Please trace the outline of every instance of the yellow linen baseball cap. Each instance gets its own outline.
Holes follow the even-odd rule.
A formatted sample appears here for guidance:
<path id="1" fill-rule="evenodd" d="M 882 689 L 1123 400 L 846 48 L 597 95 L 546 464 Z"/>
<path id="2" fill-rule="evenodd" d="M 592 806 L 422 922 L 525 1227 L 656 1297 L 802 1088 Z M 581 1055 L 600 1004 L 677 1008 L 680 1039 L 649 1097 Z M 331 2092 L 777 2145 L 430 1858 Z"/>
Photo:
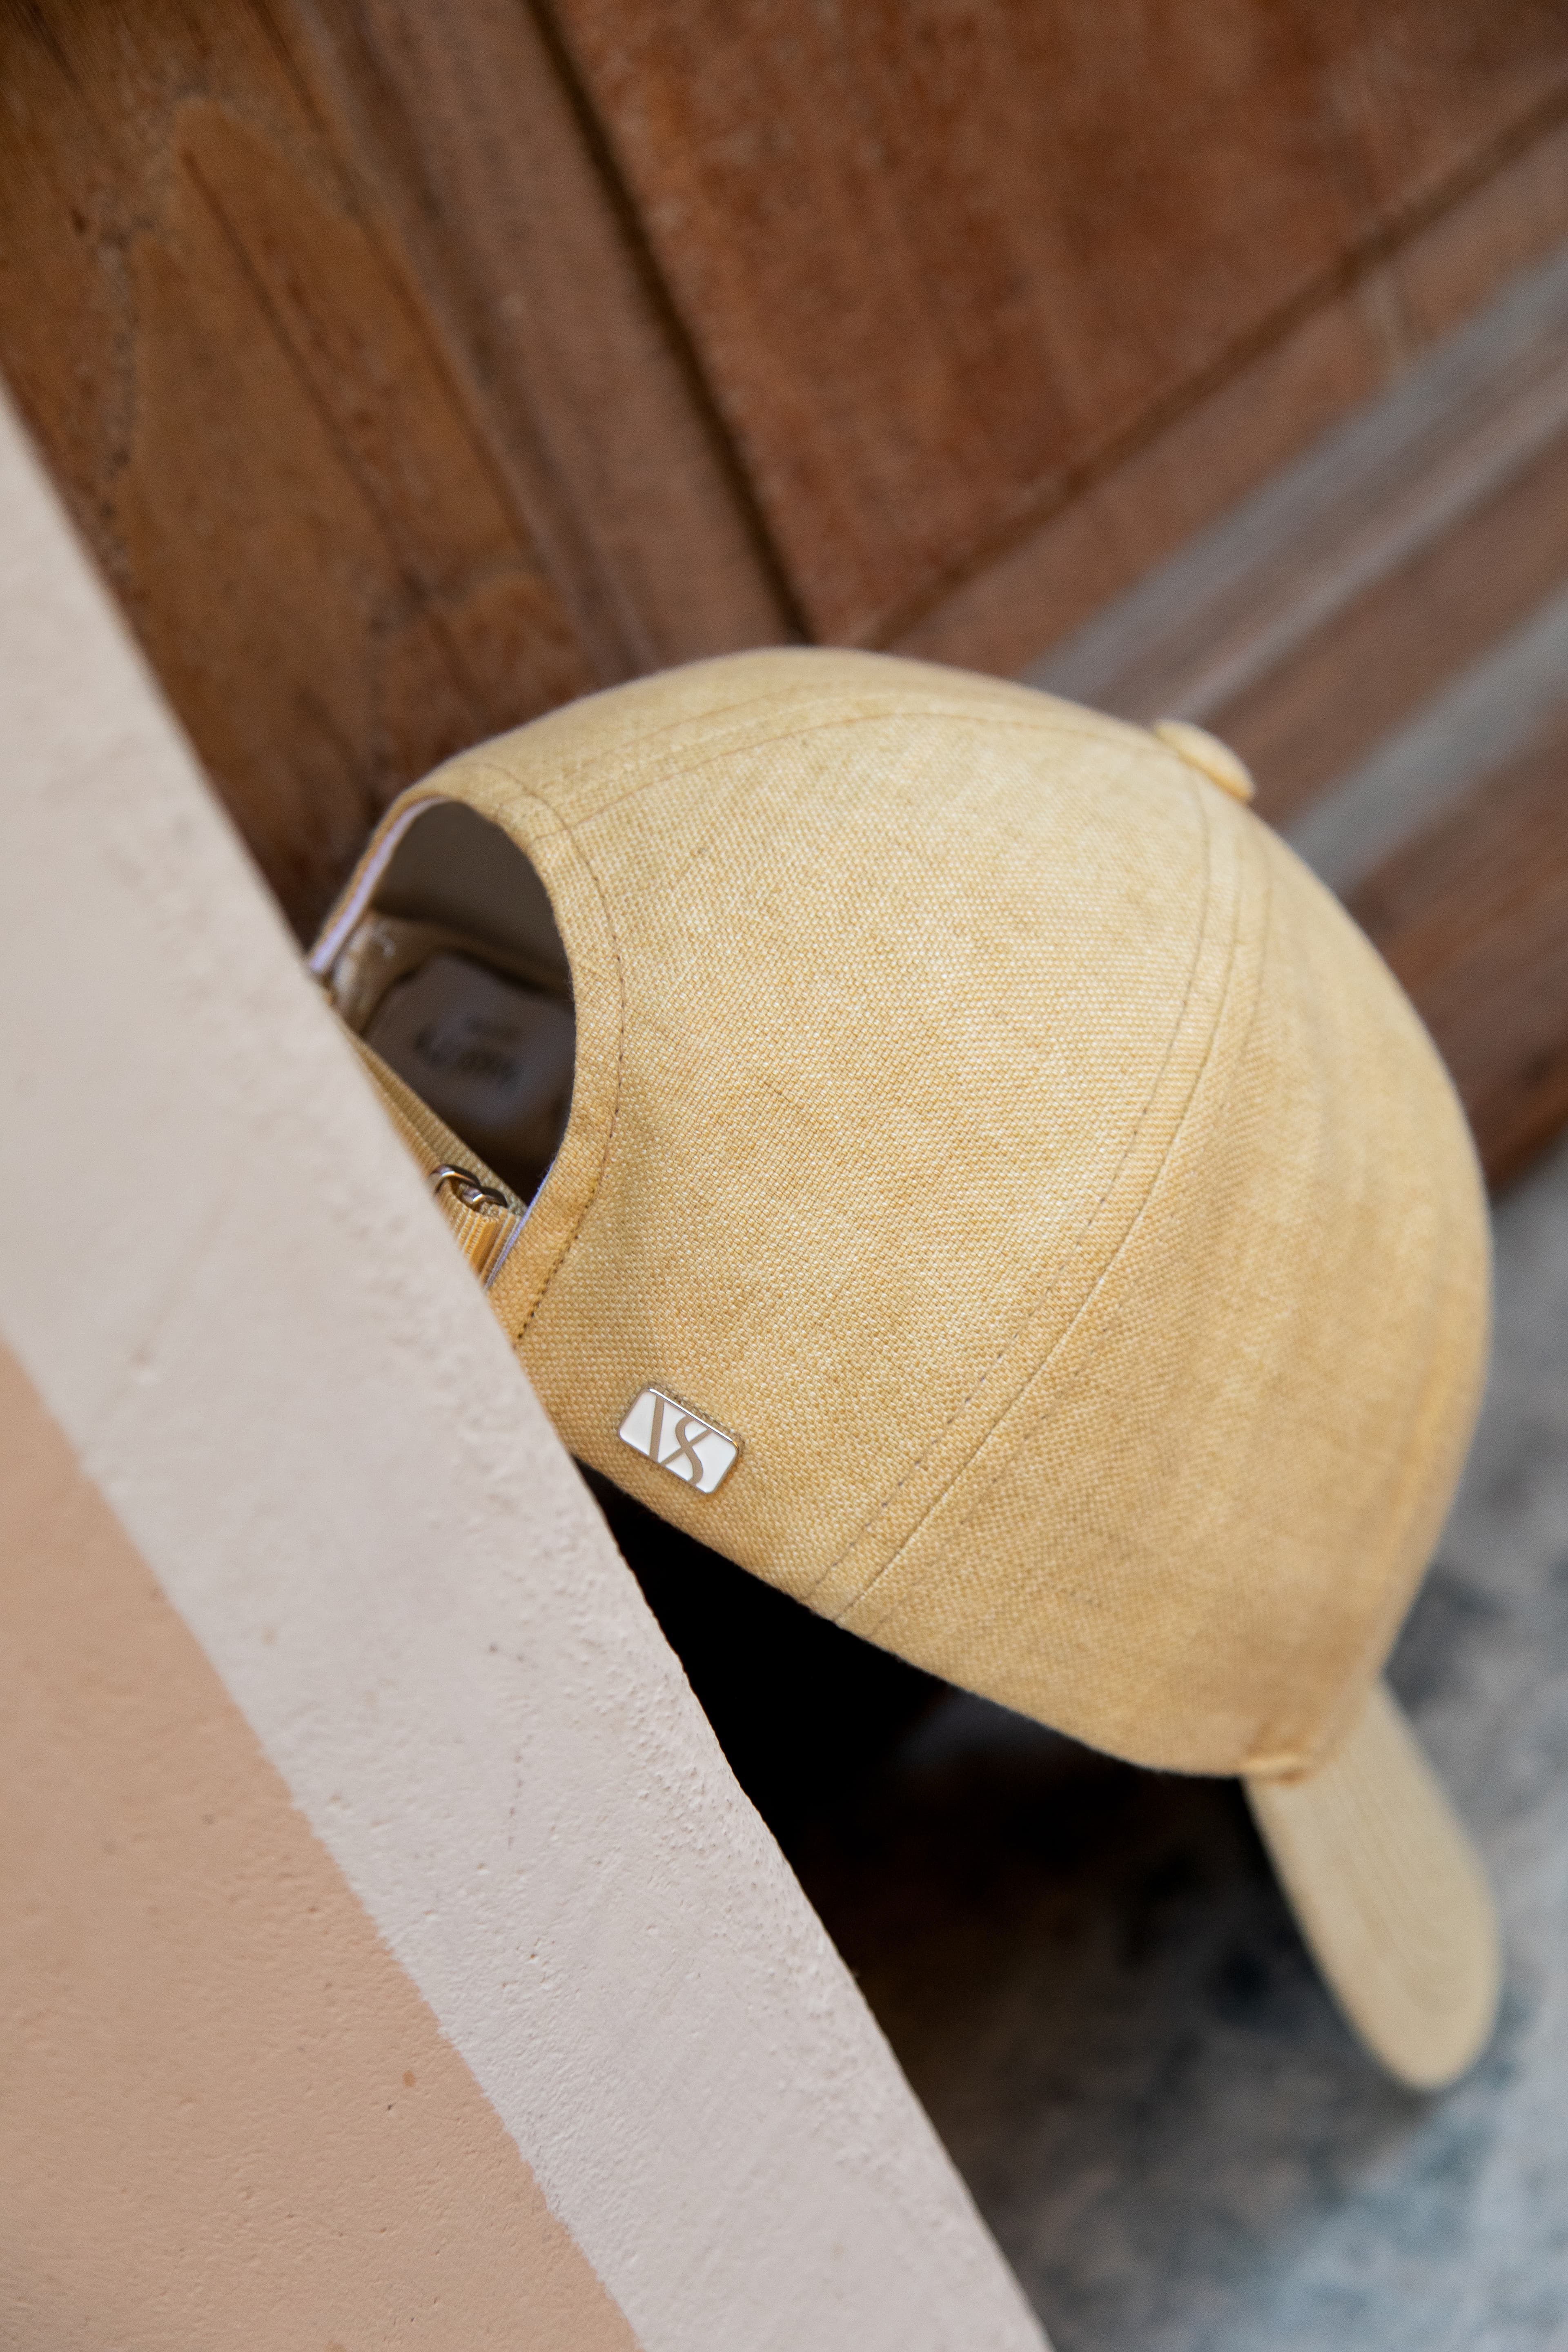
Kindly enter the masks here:
<path id="1" fill-rule="evenodd" d="M 1443 1522 L 1473 1428 L 1488 1350 L 1489 1228 L 1472 1148 L 1450 1085 L 1408 1002 L 1335 900 L 1246 804 L 1246 772 L 1197 730 L 1142 730 L 1013 685 L 870 655 L 790 650 L 707 662 L 595 696 L 455 759 L 398 800 L 379 827 L 312 957 L 572 1452 L 668 1519 L 836 1622 L 942 1675 L 1141 1765 L 1241 1778 L 1303 1930 L 1351 2021 L 1394 2074 L 1421 2086 L 1452 2080 L 1484 2046 L 1497 2005 L 1498 1947 L 1489 1895 L 1467 1839 L 1379 1675 Z"/>

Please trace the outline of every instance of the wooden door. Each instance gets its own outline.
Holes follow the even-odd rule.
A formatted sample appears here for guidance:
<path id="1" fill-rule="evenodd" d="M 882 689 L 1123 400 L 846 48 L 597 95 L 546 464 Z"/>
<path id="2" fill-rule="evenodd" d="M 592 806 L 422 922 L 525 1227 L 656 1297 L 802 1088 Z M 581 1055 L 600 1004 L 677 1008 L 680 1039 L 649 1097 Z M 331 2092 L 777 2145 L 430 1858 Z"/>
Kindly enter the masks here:
<path id="1" fill-rule="evenodd" d="M 833 10 L 787 0 L 132 0 L 0 6 L 0 365 L 245 838 L 301 932 L 309 930 L 378 806 L 448 750 L 596 686 L 696 655 L 789 638 L 880 646 L 1068 685 L 1135 717 L 1190 709 L 1254 762 L 1265 814 L 1302 825 L 1483 663 L 1546 616 L 1568 571 L 1568 314 L 1552 270 L 1568 235 L 1568 37 L 1556 0 L 1431 7 L 1224 0 L 1194 13 L 1143 0 L 871 0 Z M 1417 995 L 1458 1076 L 1493 1173 L 1509 1173 L 1568 1115 L 1568 833 L 1557 782 L 1568 717 L 1535 677 L 1531 727 L 1479 722 L 1472 764 L 1347 891 Z"/>

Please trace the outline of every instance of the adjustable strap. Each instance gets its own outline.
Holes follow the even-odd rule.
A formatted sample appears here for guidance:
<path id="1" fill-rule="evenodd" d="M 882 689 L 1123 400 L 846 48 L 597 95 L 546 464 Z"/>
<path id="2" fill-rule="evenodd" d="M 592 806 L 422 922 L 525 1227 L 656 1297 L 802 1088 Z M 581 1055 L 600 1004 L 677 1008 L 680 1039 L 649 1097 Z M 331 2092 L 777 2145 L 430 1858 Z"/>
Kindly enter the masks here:
<path id="1" fill-rule="evenodd" d="M 394 1128 L 428 1181 L 462 1253 L 486 1289 L 490 1289 L 526 1217 L 527 1204 L 497 1177 L 391 1069 L 380 1056 L 345 1024 L 346 1033 L 378 1088 Z"/>

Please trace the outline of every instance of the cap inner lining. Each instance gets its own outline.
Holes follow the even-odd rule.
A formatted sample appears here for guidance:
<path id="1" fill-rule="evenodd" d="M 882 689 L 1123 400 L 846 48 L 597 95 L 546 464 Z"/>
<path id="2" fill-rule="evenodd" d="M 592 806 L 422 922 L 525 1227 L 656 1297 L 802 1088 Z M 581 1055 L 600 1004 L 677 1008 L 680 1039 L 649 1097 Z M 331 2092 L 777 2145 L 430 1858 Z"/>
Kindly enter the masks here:
<path id="1" fill-rule="evenodd" d="M 363 873 L 347 921 L 335 934 L 326 983 L 342 1018 L 484 1163 L 527 1201 L 538 1192 L 560 1147 L 570 1112 L 575 1051 L 575 1023 L 567 959 L 543 885 L 525 854 L 501 827 L 461 803 L 435 800 L 419 807 L 385 844 L 383 859 Z"/>

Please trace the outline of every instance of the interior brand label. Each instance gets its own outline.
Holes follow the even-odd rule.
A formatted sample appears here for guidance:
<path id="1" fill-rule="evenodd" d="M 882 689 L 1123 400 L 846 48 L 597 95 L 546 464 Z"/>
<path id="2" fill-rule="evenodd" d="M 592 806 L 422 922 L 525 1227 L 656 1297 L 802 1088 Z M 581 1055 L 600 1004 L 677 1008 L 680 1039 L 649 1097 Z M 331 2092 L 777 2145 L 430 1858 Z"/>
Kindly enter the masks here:
<path id="1" fill-rule="evenodd" d="M 676 1400 L 649 1386 L 637 1396 L 620 1426 L 619 1437 L 634 1449 L 703 1494 L 710 1494 L 720 1486 L 740 1452 L 740 1442 L 702 1420 Z"/>

